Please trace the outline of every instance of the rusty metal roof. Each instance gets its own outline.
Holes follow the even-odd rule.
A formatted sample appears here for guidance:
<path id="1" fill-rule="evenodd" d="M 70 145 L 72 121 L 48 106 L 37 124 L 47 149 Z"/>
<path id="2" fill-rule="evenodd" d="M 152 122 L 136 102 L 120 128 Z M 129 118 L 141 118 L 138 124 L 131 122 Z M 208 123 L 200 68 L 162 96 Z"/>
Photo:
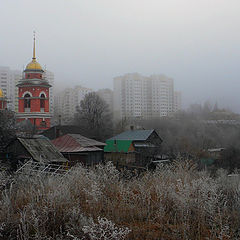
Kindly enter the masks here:
<path id="1" fill-rule="evenodd" d="M 104 146 L 107 144 L 91 139 L 87 138 L 79 134 L 67 134 L 65 135 L 60 137 L 53 140 L 52 141 L 53 144 L 57 147 L 60 152 L 65 153 L 69 152 L 71 153 L 76 152 L 80 152 L 99 151 L 104 151 L 98 147 Z"/>

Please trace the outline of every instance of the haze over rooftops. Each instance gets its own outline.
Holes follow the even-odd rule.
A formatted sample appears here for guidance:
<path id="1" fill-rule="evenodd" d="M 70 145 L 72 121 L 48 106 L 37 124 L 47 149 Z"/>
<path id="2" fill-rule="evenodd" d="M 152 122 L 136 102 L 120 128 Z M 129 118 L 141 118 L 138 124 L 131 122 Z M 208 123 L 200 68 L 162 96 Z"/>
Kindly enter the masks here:
<path id="1" fill-rule="evenodd" d="M 107 140 L 145 140 L 156 130 L 152 129 L 150 130 L 132 130 L 126 131 Z"/>
<path id="2" fill-rule="evenodd" d="M 66 134 L 81 134 L 85 131 L 80 127 L 72 125 L 57 125 L 59 126 L 54 126 L 48 129 L 43 131 L 41 134 L 47 137 L 51 140 L 56 138 L 57 137 L 62 136 Z M 59 134 L 59 136 L 56 135 Z M 57 132 L 58 130 L 58 134 Z"/>

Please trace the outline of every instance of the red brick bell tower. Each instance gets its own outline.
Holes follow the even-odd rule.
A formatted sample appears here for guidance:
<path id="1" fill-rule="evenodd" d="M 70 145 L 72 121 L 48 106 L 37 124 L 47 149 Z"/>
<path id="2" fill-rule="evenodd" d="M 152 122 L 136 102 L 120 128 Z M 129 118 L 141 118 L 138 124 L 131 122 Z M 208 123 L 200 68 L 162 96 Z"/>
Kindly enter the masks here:
<path id="1" fill-rule="evenodd" d="M 21 122 L 25 120 L 29 120 L 34 126 L 37 130 L 44 130 L 50 128 L 50 123 L 51 115 L 49 112 L 49 89 L 51 86 L 46 79 L 43 78 L 43 74 L 44 72 L 40 64 L 36 61 L 35 48 L 35 36 L 34 34 L 33 56 L 32 61 L 28 64 L 23 72 L 23 78 L 19 81 L 18 88 L 19 88 L 18 93 L 19 104 L 18 105 L 17 122 Z"/>

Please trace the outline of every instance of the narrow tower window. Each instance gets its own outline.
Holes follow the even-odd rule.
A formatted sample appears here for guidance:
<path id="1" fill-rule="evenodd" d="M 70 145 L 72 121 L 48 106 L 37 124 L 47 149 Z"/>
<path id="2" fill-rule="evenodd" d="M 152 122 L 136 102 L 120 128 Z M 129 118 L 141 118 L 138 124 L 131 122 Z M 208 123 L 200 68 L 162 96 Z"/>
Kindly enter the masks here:
<path id="1" fill-rule="evenodd" d="M 42 94 L 40 96 L 40 108 L 45 108 L 45 96 L 46 95 Z"/>
<path id="2" fill-rule="evenodd" d="M 27 93 L 24 97 L 24 108 L 30 108 L 31 107 L 31 103 L 30 96 L 31 98 L 30 94 Z"/>

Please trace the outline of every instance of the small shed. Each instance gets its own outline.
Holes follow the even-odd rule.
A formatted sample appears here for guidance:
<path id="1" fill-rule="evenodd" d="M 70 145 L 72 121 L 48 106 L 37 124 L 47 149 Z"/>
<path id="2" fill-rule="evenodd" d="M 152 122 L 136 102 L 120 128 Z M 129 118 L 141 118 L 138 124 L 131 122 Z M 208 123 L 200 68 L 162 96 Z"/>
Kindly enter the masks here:
<path id="1" fill-rule="evenodd" d="M 160 148 L 161 146 L 162 140 L 154 129 L 149 130 L 132 130 L 126 131 L 107 140 L 106 139 L 106 144 L 107 144 L 104 148 L 104 157 L 106 161 L 111 161 L 115 163 L 118 167 L 137 168 L 146 168 L 154 159 L 160 152 Z"/>
<path id="2" fill-rule="evenodd" d="M 102 162 L 104 157 L 104 153 L 103 149 L 106 144 L 95 140 L 94 139 L 90 139 L 79 134 L 67 134 L 65 135 L 57 138 L 53 140 L 52 141 L 52 142 L 56 147 L 63 155 L 65 157 L 69 160 L 69 165 L 73 165 L 77 163 L 81 163 L 86 166 L 89 166 L 97 164 Z"/>
<path id="3" fill-rule="evenodd" d="M 7 158 L 10 162 L 13 168 L 16 168 L 18 163 L 22 162 L 22 163 L 31 159 L 36 162 L 49 163 L 64 164 L 68 162 L 69 161 L 65 158 L 63 156 L 58 150 L 51 142 L 51 141 L 46 138 L 21 138 L 19 137 L 14 140 L 7 145 L 6 150 L 7 154 Z"/>

